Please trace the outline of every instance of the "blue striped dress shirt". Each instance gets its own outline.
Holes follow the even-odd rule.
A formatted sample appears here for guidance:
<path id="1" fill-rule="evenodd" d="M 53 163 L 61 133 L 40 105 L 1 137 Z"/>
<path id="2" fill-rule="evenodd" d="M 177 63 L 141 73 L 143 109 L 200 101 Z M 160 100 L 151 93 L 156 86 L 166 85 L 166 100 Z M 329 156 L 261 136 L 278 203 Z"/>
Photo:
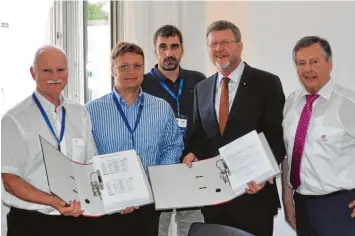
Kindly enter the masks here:
<path id="1" fill-rule="evenodd" d="M 141 91 L 137 99 L 132 105 L 128 105 L 114 88 L 113 92 L 102 97 L 89 102 L 85 105 L 91 117 L 93 133 L 99 155 L 134 149 L 140 156 L 145 170 L 147 170 L 147 166 L 154 165 L 173 164 L 178 163 L 182 154 L 183 146 L 183 139 L 175 118 L 174 114 L 169 104 L 165 101 L 159 98 L 152 96 Z M 133 135 L 134 141 L 132 140 L 132 136 L 129 130 L 126 126 L 112 97 L 116 97 L 133 131 L 142 98 L 144 95 L 144 103 L 140 121 Z"/>

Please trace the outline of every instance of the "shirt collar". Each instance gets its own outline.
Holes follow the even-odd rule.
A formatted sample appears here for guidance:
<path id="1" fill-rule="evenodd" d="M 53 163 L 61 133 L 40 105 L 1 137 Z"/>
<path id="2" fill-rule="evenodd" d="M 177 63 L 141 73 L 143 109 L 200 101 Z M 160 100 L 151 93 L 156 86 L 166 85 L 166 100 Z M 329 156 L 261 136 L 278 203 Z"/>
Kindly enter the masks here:
<path id="1" fill-rule="evenodd" d="M 322 97 L 327 100 L 329 100 L 334 89 L 334 83 L 332 79 L 331 79 L 316 93 L 318 94 Z M 301 92 L 302 97 L 303 97 L 308 94 L 311 94 L 303 88 L 302 93 Z"/>
<path id="2" fill-rule="evenodd" d="M 158 66 L 158 64 L 156 64 L 151 70 L 150 72 L 153 76 L 155 78 L 159 81 L 165 81 L 168 79 L 159 71 Z M 179 76 L 177 80 L 176 80 L 177 82 L 179 78 L 180 78 L 182 70 L 180 66 L 179 67 Z"/>
<path id="3" fill-rule="evenodd" d="M 242 60 L 241 62 L 238 66 L 228 77 L 232 82 L 237 83 L 238 83 L 243 73 L 245 66 L 245 64 Z M 222 81 L 222 78 L 226 77 L 224 76 L 220 73 L 218 73 L 218 84 L 220 85 Z"/>
<path id="4" fill-rule="evenodd" d="M 120 103 L 120 104 L 125 106 L 129 106 L 123 98 L 117 91 L 115 87 L 113 89 L 113 93 L 114 95 Z M 141 102 L 142 100 L 143 92 L 141 87 L 139 93 L 139 94 L 137 98 L 133 104 L 131 105 L 133 106 Z"/>
<path id="5" fill-rule="evenodd" d="M 52 112 L 57 110 L 65 105 L 66 100 L 61 94 L 59 99 L 60 99 L 59 105 L 56 109 L 55 106 L 55 105 L 48 100 L 41 94 L 39 93 L 37 89 L 35 89 L 34 93 L 40 102 L 42 106 L 46 112 Z"/>

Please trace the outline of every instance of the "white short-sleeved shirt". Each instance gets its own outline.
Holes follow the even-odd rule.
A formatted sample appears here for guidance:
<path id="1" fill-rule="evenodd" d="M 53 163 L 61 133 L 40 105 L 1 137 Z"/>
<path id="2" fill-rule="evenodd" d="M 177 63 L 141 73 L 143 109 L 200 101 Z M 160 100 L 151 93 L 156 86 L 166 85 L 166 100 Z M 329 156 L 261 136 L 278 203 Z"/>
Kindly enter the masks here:
<path id="1" fill-rule="evenodd" d="M 49 188 L 40 144 L 39 135 L 43 137 L 53 145 L 58 146 L 57 140 L 52 133 L 46 123 L 32 96 L 30 96 L 8 111 L 3 117 L 1 121 L 2 128 L 1 131 L 1 172 L 14 174 L 20 177 L 38 189 L 45 192 L 49 193 Z M 58 137 L 60 133 L 62 118 L 62 106 L 66 111 L 66 119 L 64 136 L 60 145 L 62 153 L 78 162 L 85 163 L 89 162 L 96 153 L 96 147 L 91 133 L 92 128 L 90 118 L 85 108 L 81 105 L 64 98 L 61 99 L 61 105 L 57 108 L 38 92 L 34 91 L 37 97 L 44 109 Z M 1 199 L 10 206 L 23 209 L 32 210 L 36 210 L 45 214 L 60 214 L 53 207 L 26 202 L 8 193 Z"/>
<path id="2" fill-rule="evenodd" d="M 322 195 L 341 190 L 355 189 L 355 92 L 335 84 L 330 80 L 319 92 L 319 98 L 313 103 L 312 114 L 307 133 L 305 146 L 301 164 L 301 185 L 296 191 L 302 194 L 309 195 Z M 309 93 L 302 89 L 291 94 L 288 98 L 285 105 L 283 125 L 285 142 L 289 166 L 289 171 L 288 175 L 290 175 L 294 142 L 296 131 L 302 110 L 306 102 L 305 95 Z"/>

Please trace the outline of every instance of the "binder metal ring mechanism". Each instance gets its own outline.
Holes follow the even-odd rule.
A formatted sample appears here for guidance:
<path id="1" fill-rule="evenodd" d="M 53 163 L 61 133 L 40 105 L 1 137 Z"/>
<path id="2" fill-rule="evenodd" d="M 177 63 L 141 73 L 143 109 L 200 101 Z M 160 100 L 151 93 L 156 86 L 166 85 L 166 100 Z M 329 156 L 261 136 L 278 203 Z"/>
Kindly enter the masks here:
<path id="1" fill-rule="evenodd" d="M 100 172 L 99 170 L 96 171 L 91 173 L 90 176 L 90 182 L 94 197 L 95 196 L 100 196 L 101 199 L 101 190 L 105 189 L 104 188 Z M 96 180 L 93 180 L 93 176 L 97 177 L 96 178 Z"/>
<path id="2" fill-rule="evenodd" d="M 220 177 L 225 183 L 229 183 L 230 185 L 229 177 L 231 174 L 230 170 L 223 159 L 218 159 L 220 160 L 216 161 L 216 165 L 217 167 L 220 171 Z"/>

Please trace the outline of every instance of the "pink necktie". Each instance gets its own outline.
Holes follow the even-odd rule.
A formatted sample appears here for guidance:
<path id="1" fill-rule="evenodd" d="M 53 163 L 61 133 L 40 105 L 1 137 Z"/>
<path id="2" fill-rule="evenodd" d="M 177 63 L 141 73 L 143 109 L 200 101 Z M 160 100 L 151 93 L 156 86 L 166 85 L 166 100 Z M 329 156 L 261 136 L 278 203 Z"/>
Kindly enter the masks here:
<path id="1" fill-rule="evenodd" d="M 294 142 L 292 157 L 291 169 L 290 178 L 290 182 L 293 188 L 296 189 L 301 185 L 300 175 L 301 159 L 302 159 L 307 132 L 312 111 L 312 103 L 320 96 L 317 94 L 307 94 L 306 97 L 306 103 L 302 111 L 299 121 Z"/>

